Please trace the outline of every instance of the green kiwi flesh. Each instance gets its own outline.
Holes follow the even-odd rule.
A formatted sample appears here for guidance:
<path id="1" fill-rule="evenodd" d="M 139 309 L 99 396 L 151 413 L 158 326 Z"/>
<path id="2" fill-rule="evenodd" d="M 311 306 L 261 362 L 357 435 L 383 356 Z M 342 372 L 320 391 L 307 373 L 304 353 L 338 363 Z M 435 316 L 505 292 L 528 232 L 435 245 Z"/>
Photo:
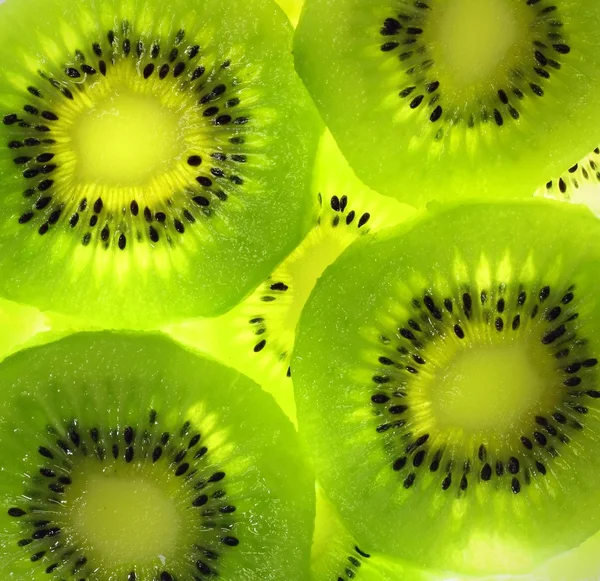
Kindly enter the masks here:
<path id="1" fill-rule="evenodd" d="M 306 0 L 295 38 L 296 66 L 323 117 L 358 176 L 376 191 L 419 206 L 434 198 L 479 197 L 529 197 L 539 184 L 591 151 L 598 141 L 600 64 L 597 48 L 600 41 L 600 6 L 596 1 L 544 0 Z"/>
<path id="2" fill-rule="evenodd" d="M 313 456 L 319 480 L 359 544 L 428 568 L 473 575 L 526 573 L 547 560 L 577 546 L 597 531 L 600 517 L 596 485 L 600 472 L 600 394 L 597 367 L 600 344 L 600 224 L 586 207 L 538 200 L 520 203 L 464 205 L 458 208 L 438 208 L 428 217 L 355 242 L 319 280 L 301 316 L 291 368 L 297 404 L 299 430 Z"/>
<path id="3" fill-rule="evenodd" d="M 1 456 L 0 571 L 13 580 L 85 580 L 171 581 L 216 579 L 256 580 L 307 579 L 314 512 L 314 481 L 302 460 L 293 427 L 270 398 L 256 384 L 232 370 L 183 349 L 164 336 L 107 333 L 76 334 L 55 343 L 22 351 L 0 364 L 0 434 Z"/>
<path id="4" fill-rule="evenodd" d="M 133 0 L 67 3 L 62 0 L 25 0 L 1 6 L 0 55 L 6 64 L 0 72 L 0 263 L 0 291 L 5 297 L 49 310 L 67 313 L 106 327 L 151 328 L 176 320 L 225 312 L 255 288 L 307 233 L 312 205 L 309 180 L 322 124 L 294 71 L 291 55 L 292 27 L 272 0 L 222 2 L 211 0 L 193 5 L 180 0 L 140 3 Z"/>
<path id="5" fill-rule="evenodd" d="M 305 303 L 318 278 L 329 264 L 333 263 L 346 247 L 360 237 L 406 220 L 415 213 L 414 208 L 378 194 L 365 186 L 354 175 L 329 132 L 325 132 L 320 142 L 312 185 L 317 208 L 312 216 L 313 226 L 303 241 L 270 275 L 251 295 L 229 312 L 219 317 L 194 320 L 167 326 L 164 330 L 177 340 L 204 350 L 219 360 L 241 371 L 253 379 L 272 395 L 291 419 L 296 420 L 289 366 L 298 319 Z"/>

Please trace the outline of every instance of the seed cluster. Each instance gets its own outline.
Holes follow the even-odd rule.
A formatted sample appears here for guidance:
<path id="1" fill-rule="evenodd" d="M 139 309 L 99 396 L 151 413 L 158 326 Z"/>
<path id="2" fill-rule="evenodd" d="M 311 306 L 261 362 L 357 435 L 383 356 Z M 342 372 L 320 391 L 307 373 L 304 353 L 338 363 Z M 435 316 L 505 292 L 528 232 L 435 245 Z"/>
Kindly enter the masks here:
<path id="1" fill-rule="evenodd" d="M 428 20 L 435 9 L 435 1 L 427 2 L 419 1 L 404 6 L 401 12 L 385 19 L 380 29 L 380 34 L 384 41 L 380 45 L 381 53 L 397 55 L 406 82 L 400 89 L 399 96 L 404 107 L 414 110 L 426 108 L 429 123 L 435 126 L 441 123 L 445 126 L 466 122 L 468 128 L 491 122 L 500 127 L 507 121 L 520 119 L 521 113 L 521 102 L 528 98 L 539 98 L 544 96 L 545 88 L 550 81 L 552 72 L 562 68 L 562 60 L 571 50 L 565 39 L 566 33 L 557 6 L 545 0 L 523 0 L 534 12 L 534 22 L 530 29 L 534 36 L 528 62 L 513 68 L 505 82 L 480 102 L 470 103 L 468 107 L 449 107 L 444 101 L 443 93 L 444 89 L 436 75 L 435 61 L 426 40 Z M 435 139 L 442 139 L 445 130 L 440 126 L 435 133 Z"/>
<path id="2" fill-rule="evenodd" d="M 67 521 L 64 517 L 65 497 L 68 488 L 73 484 L 74 470 L 82 458 L 96 459 L 101 466 L 111 458 L 119 463 L 129 464 L 133 462 L 161 464 L 166 472 L 185 482 L 193 499 L 188 508 L 195 511 L 204 531 L 209 531 L 194 544 L 194 566 L 188 571 L 156 570 L 156 578 L 162 581 L 172 581 L 177 578 L 205 579 L 218 575 L 219 563 L 223 553 L 239 545 L 239 540 L 235 535 L 235 506 L 227 499 L 225 471 L 207 467 L 210 451 L 202 442 L 202 435 L 194 430 L 191 421 L 186 421 L 176 430 L 164 431 L 159 429 L 157 411 L 150 410 L 147 428 L 138 432 L 131 426 L 104 429 L 96 426 L 86 429 L 76 421 L 68 421 L 59 429 L 49 426 L 44 441 L 37 449 L 40 462 L 36 473 L 31 474 L 20 502 L 8 509 L 8 514 L 21 525 L 22 537 L 17 543 L 28 552 L 31 562 L 43 567 L 47 574 L 64 581 L 80 581 L 89 577 L 95 568 L 94 563 L 74 541 Z M 127 581 L 136 581 L 137 575 L 135 569 L 127 575 Z"/>
<path id="3" fill-rule="evenodd" d="M 357 546 L 355 545 L 351 554 L 347 556 L 346 560 L 343 565 L 343 572 L 338 576 L 336 581 L 349 581 L 355 578 L 359 572 L 363 562 L 370 558 L 370 554 L 363 551 Z"/>
<path id="4" fill-rule="evenodd" d="M 1 121 L 13 132 L 6 146 L 15 153 L 14 164 L 23 180 L 23 210 L 17 219 L 20 224 L 34 226 L 42 237 L 54 229 L 73 233 L 84 247 L 93 241 L 105 248 L 123 250 L 134 240 L 154 248 L 161 240 L 171 245 L 190 228 L 196 227 L 212 216 L 231 195 L 243 196 L 245 180 L 244 166 L 248 160 L 243 148 L 252 125 L 250 113 L 242 107 L 239 91 L 229 60 L 209 65 L 198 43 L 184 43 L 185 31 L 181 29 L 171 41 L 158 39 L 151 42 L 130 37 L 131 24 L 124 22 L 120 30 L 108 30 L 106 37 L 76 51 L 59 77 L 40 71 L 40 78 L 48 85 L 29 85 L 23 111 L 6 113 Z M 175 190 L 165 175 L 163 192 L 159 200 L 148 200 L 133 192 L 128 199 L 119 199 L 116 206 L 100 196 L 92 198 L 73 192 L 68 179 L 70 170 L 57 143 L 55 132 L 61 128 L 60 112 L 88 92 L 93 97 L 93 84 L 100 78 L 110 76 L 113 70 L 128 59 L 140 63 L 136 73 L 148 83 L 157 82 L 156 91 L 176 89 L 189 96 L 190 107 L 212 132 L 221 136 L 231 150 L 226 152 L 220 147 L 209 150 L 190 151 L 183 171 L 187 172 L 187 184 Z"/>
<path id="5" fill-rule="evenodd" d="M 471 481 L 488 481 L 496 477 L 517 495 L 536 478 L 545 477 L 548 464 L 558 457 L 560 448 L 570 443 L 572 433 L 583 430 L 590 403 L 600 399 L 600 392 L 593 388 L 594 369 L 599 360 L 588 352 L 586 339 L 578 335 L 576 324 L 578 314 L 573 285 L 562 292 L 554 293 L 549 285 L 542 285 L 537 292 L 526 291 L 524 286 L 512 287 L 500 283 L 493 289 L 474 290 L 466 288 L 455 297 L 444 297 L 428 291 L 412 301 L 413 316 L 400 324 L 394 334 L 382 334 L 378 340 L 383 351 L 377 362 L 382 371 L 372 376 L 373 388 L 370 403 L 381 422 L 376 428 L 377 433 L 383 434 L 392 432 L 399 448 L 391 463 L 392 469 L 401 475 L 403 487 L 408 490 L 415 485 L 424 469 L 432 475 L 440 473 L 439 482 L 442 490 L 458 489 L 459 493 L 465 493 Z M 485 327 L 501 341 L 510 341 L 519 333 L 534 334 L 557 362 L 557 379 L 562 385 L 562 401 L 555 409 L 539 411 L 532 419 L 532 424 L 519 435 L 520 448 L 497 453 L 490 451 L 486 442 L 481 442 L 470 457 L 457 458 L 452 451 L 440 446 L 431 446 L 432 434 L 409 427 L 411 389 L 416 377 L 429 365 L 428 346 L 436 338 L 453 336 L 458 342 L 465 342 Z"/>
<path id="6" fill-rule="evenodd" d="M 568 198 L 577 190 L 586 183 L 590 183 L 596 185 L 600 183 L 600 167 L 598 159 L 600 155 L 600 148 L 595 148 L 592 153 L 580 162 L 574 165 L 562 176 L 557 179 L 548 181 L 545 186 L 548 193 L 556 193 L 563 197 Z"/>

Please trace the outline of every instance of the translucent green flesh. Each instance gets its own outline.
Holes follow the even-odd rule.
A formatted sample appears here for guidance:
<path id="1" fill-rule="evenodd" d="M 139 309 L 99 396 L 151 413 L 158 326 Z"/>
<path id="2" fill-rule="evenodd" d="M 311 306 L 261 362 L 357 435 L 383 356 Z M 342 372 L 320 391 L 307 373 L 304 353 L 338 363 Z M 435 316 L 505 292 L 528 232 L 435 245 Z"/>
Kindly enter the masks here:
<path id="1" fill-rule="evenodd" d="M 547 560 L 578 545 L 598 530 L 600 518 L 594 484 L 600 472 L 596 435 L 600 429 L 597 365 L 600 304 L 597 295 L 600 254 L 598 223 L 586 210 L 547 202 L 464 207 L 416 224 L 354 244 L 321 278 L 302 315 L 292 366 L 300 431 L 315 457 L 318 477 L 360 543 L 430 569 L 480 575 L 525 573 Z M 493 396 L 506 413 L 501 422 L 494 421 L 494 409 L 476 388 L 477 378 L 454 374 L 452 409 L 431 405 L 441 395 L 435 389 L 447 368 L 442 365 L 455 350 L 478 349 L 484 357 L 510 347 L 500 355 L 508 366 L 517 364 L 547 386 L 543 391 L 513 392 Z M 480 381 L 487 372 L 474 360 L 462 370 L 479 375 L 481 391 L 490 388 Z M 514 354 L 527 343 L 536 346 L 528 364 Z M 483 410 L 475 425 L 460 403 Z"/>
<path id="2" fill-rule="evenodd" d="M 80 3 L 75 10 L 56 0 L 40 8 L 38 0 L 3 6 L 0 49 L 12 57 L 0 76 L 0 183 L 4 192 L 0 206 L 1 291 L 6 297 L 47 309 L 71 314 L 106 327 L 149 328 L 193 316 L 219 314 L 229 309 L 261 281 L 301 240 L 309 228 L 311 168 L 321 125 L 293 69 L 290 54 L 291 28 L 278 8 L 266 0 L 253 3 L 251 8 L 211 1 L 194 8 L 174 0 L 157 15 L 152 5 L 134 2 Z M 23 38 L 36 39 L 26 50 L 17 50 Z"/>
<path id="3" fill-rule="evenodd" d="M 0 406 L 0 441 L 2 446 L 0 496 L 3 508 L 0 518 L 0 570 L 14 579 L 106 580 L 127 578 L 133 570 L 141 581 L 195 576 L 201 581 L 217 574 L 224 579 L 307 579 L 314 500 L 314 483 L 302 460 L 291 424 L 257 385 L 235 372 L 181 349 L 165 337 L 111 334 L 79 334 L 47 346 L 30 349 L 8 358 L 0 367 L 3 396 Z M 248 420 L 260 416 L 261 422 Z"/>
<path id="4" fill-rule="evenodd" d="M 531 5 L 507 0 L 497 1 L 454 0 L 425 2 L 427 9 L 410 0 L 366 2 L 359 0 L 306 1 L 295 39 L 296 66 L 327 124 L 360 179 L 378 191 L 419 206 L 432 199 L 527 197 L 551 175 L 555 175 L 596 146 L 599 110 L 596 89 L 600 81 L 597 49 L 600 26 L 600 7 L 593 1 L 552 3 L 545 0 Z"/>

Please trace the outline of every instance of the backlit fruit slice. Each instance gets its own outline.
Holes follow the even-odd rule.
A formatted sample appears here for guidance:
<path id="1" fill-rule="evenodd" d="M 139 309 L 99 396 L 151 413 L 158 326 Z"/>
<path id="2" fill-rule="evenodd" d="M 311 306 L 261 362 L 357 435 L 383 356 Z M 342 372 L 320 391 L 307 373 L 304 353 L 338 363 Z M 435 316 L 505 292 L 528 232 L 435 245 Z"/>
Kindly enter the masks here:
<path id="1" fill-rule="evenodd" d="M 107 333 L 74 335 L 57 343 L 20 352 L 0 364 L 0 445 L 3 451 L 0 457 L 0 569 L 4 577 L 18 581 L 99 581 L 254 580 L 307 579 L 314 512 L 314 480 L 303 462 L 292 426 L 268 395 L 249 379 L 210 360 L 197 357 L 158 335 L 141 336 Z"/>
<path id="2" fill-rule="evenodd" d="M 311 169 L 321 124 L 294 70 L 290 53 L 292 29 L 279 8 L 270 0 L 251 2 L 209 0 L 191 5 L 183 0 L 139 3 L 134 0 L 68 3 L 63 0 L 21 0 L 0 7 L 0 58 L 5 64 L 0 72 L 0 241 L 1 294 L 49 310 L 67 313 L 107 327 L 148 328 L 193 316 L 217 314 L 228 310 L 259 284 L 300 241 L 309 228 L 313 200 L 310 194 Z"/>
<path id="3" fill-rule="evenodd" d="M 345 155 L 361 180 L 379 192 L 418 206 L 434 198 L 479 197 L 530 197 L 537 186 L 592 150 L 599 141 L 600 113 L 600 4 L 594 0 L 579 2 L 560 0 L 306 0 L 298 27 L 295 44 L 296 67 Z"/>
<path id="4" fill-rule="evenodd" d="M 600 352 L 600 222 L 585 208 L 557 202 L 535 201 L 520 203 L 470 205 L 439 210 L 429 218 L 356 242 L 328 269 L 317 284 L 302 314 L 292 365 L 300 431 L 314 455 L 318 478 L 359 543 L 373 550 L 398 557 L 426 568 L 478 575 L 526 573 L 547 560 L 579 545 L 599 529 L 600 509 L 596 487 L 600 472 L 600 385 L 597 366 Z"/>

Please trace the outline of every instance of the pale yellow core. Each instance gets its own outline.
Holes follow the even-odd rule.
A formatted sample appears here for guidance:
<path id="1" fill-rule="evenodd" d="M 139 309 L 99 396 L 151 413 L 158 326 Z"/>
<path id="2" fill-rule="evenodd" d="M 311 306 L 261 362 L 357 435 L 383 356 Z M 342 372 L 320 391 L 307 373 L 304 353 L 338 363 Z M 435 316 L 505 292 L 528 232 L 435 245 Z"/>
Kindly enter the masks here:
<path id="1" fill-rule="evenodd" d="M 94 184 L 116 186 L 143 185 L 154 177 L 163 174 L 174 165 L 174 160 L 182 154 L 183 145 L 179 117 L 167 108 L 155 96 L 136 93 L 125 90 L 109 96 L 81 114 L 73 124 L 73 141 L 77 162 L 77 173 L 81 179 Z"/>
<path id="2" fill-rule="evenodd" d="M 505 346 L 483 345 L 459 351 L 439 373 L 431 397 L 433 412 L 439 425 L 452 428 L 460 428 L 468 432 L 496 430 L 506 432 L 528 413 L 540 408 L 540 403 L 546 400 L 547 391 L 553 392 L 545 377 L 523 345 Z"/>
<path id="3" fill-rule="evenodd" d="M 78 539 L 95 558 L 99 562 L 107 563 L 111 566 L 158 563 L 163 562 L 176 551 L 181 534 L 182 523 L 174 502 L 158 484 L 128 471 L 124 474 L 118 474 L 113 471 L 101 472 L 84 469 L 73 478 L 73 484 L 69 492 L 70 528 Z"/>
<path id="4" fill-rule="evenodd" d="M 521 20 L 515 12 L 514 1 L 504 0 L 448 0 L 435 9 L 441 12 L 434 28 L 435 36 L 439 41 L 443 63 L 455 86 L 468 86 L 488 78 L 493 78 L 499 66 L 507 57 L 517 42 L 523 35 Z"/>

